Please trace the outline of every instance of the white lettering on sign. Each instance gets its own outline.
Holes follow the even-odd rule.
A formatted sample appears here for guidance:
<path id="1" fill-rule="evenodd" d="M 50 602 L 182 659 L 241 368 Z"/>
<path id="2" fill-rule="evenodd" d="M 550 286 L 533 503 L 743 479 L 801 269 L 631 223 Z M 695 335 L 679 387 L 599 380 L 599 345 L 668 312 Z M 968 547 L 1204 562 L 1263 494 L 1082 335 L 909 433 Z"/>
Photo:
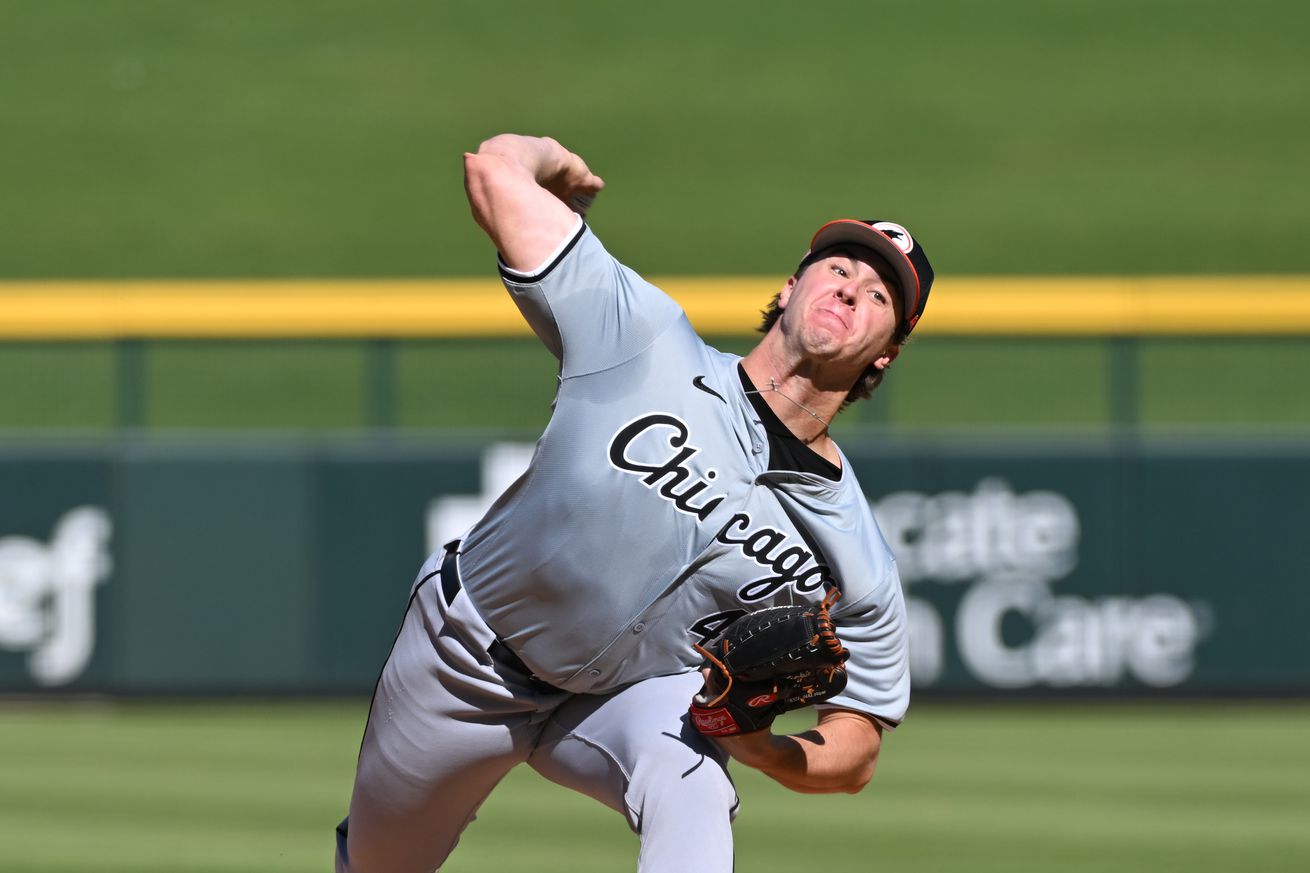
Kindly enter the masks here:
<path id="1" fill-rule="evenodd" d="M 48 544 L 26 536 L 0 537 L 0 649 L 30 652 L 29 669 L 34 681 L 47 686 L 65 685 L 83 672 L 95 647 L 94 588 L 109 576 L 111 564 L 108 548 L 112 524 L 107 513 L 99 507 L 85 506 L 72 509 L 57 521 Z"/>
<path id="2" fill-rule="evenodd" d="M 516 481 L 527 469 L 536 447 L 529 443 L 495 443 L 483 453 L 481 465 L 481 493 L 474 495 L 445 496 L 433 499 L 428 506 L 425 525 L 427 554 L 437 551 L 454 538 L 461 536 L 486 513 L 496 499 Z"/>
<path id="3" fill-rule="evenodd" d="M 1077 569 L 1081 525 L 1073 502 L 1052 490 L 1018 494 L 1000 478 L 986 478 L 971 493 L 949 492 L 933 495 L 911 492 L 892 493 L 873 506 L 908 590 L 927 582 L 967 586 L 957 604 L 953 639 L 963 666 L 980 681 L 996 688 L 1112 686 L 1129 679 L 1154 687 L 1169 687 L 1185 681 L 1194 670 L 1196 649 L 1208 630 L 1209 604 L 1189 603 L 1172 594 L 1092 597 L 1055 594 L 1052 585 Z M 949 642 L 938 608 L 925 597 L 907 597 L 910 631 L 910 668 L 915 682 L 930 686 L 940 678 Z"/>
<path id="4" fill-rule="evenodd" d="M 1075 567 L 1081 530 L 1075 506 L 1064 496 L 1050 491 L 1033 491 L 1019 496 L 1001 479 L 990 478 L 980 481 L 973 493 L 947 492 L 932 496 L 915 492 L 899 492 L 888 495 L 873 508 L 897 562 L 903 584 L 925 579 L 949 582 L 968 581 L 988 572 L 1018 569 L 1030 570 L 1051 579 L 1065 576 Z"/>
<path id="5" fill-rule="evenodd" d="M 1043 684 L 1055 687 L 1116 685 L 1129 676 L 1149 686 L 1164 687 L 1178 684 L 1189 676 L 1194 666 L 1194 650 L 1201 637 L 1201 623 L 1191 605 L 1172 595 L 1156 594 L 1142 598 L 1055 596 L 1046 581 L 1038 579 L 999 578 L 982 580 L 971 587 L 960 602 L 956 625 L 961 657 L 974 674 L 994 687 L 1013 688 Z M 1021 642 L 1006 643 L 1001 624 L 1008 617 L 1031 629 L 1031 637 Z"/>
<path id="6" fill-rule="evenodd" d="M 931 604 L 912 597 L 906 597 L 908 632 L 908 656 L 910 672 L 914 682 L 931 685 L 938 681 L 942 673 L 945 644 L 943 624 L 939 615 Z"/>

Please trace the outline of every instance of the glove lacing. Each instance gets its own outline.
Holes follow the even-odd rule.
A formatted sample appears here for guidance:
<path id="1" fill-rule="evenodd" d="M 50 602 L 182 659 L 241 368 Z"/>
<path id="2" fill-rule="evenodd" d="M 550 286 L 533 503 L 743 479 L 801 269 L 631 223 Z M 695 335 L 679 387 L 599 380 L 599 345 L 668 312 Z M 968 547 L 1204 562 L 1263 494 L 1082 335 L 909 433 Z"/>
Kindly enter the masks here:
<path id="1" fill-rule="evenodd" d="M 829 614 L 830 608 L 838 602 L 842 595 L 840 590 L 834 586 L 830 590 L 820 605 L 816 623 L 818 631 L 810 644 L 817 646 L 821 642 L 838 661 L 834 664 L 824 668 L 827 680 L 831 681 L 833 676 L 849 655 L 837 636 Z M 724 662 L 700 644 L 693 644 L 693 648 L 715 667 L 727 680 L 726 685 L 714 699 L 704 704 L 708 709 L 716 706 L 729 694 L 735 678 Z M 723 654 L 727 656 L 730 646 L 730 642 L 724 639 Z M 778 688 L 776 680 L 771 690 L 776 695 Z"/>

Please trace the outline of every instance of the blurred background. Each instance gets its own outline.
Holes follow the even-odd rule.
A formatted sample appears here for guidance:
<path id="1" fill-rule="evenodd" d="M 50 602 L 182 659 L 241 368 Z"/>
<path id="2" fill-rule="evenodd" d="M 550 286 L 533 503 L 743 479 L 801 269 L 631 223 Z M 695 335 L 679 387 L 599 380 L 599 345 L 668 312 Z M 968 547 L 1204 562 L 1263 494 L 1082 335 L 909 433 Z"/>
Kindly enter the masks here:
<path id="1" fill-rule="evenodd" d="M 775 9 L 742 2 L 228 2 L 9 0 L 0 6 L 0 845 L 3 871 L 328 870 L 370 692 L 425 554 L 464 528 L 519 473 L 549 415 L 556 367 L 502 297 L 492 248 L 468 216 L 459 156 L 502 130 L 553 136 L 584 156 L 608 184 L 588 220 L 613 254 L 675 295 L 712 345 L 739 353 L 750 347 L 757 313 L 793 268 L 820 223 L 844 215 L 905 223 L 930 251 L 939 278 L 917 334 L 874 399 L 844 412 L 834 428 L 897 555 L 911 611 L 915 707 L 886 744 L 879 777 L 861 796 L 802 798 L 739 771 L 738 869 L 763 871 L 814 862 L 813 844 L 795 838 L 797 820 L 832 824 L 824 863 L 917 870 L 1303 870 L 1310 866 L 1310 706 L 1310 195 L 1310 10 L 1291 0 L 851 3 Z M 617 815 L 519 771 L 493 796 L 445 870 L 632 870 L 637 843 Z"/>

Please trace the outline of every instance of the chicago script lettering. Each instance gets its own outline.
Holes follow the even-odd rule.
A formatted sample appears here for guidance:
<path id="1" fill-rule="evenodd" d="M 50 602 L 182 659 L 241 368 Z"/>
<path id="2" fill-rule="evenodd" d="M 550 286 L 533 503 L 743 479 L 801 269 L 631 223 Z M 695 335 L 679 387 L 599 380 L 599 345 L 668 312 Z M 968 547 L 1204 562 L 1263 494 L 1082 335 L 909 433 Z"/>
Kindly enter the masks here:
<path id="1" fill-rule="evenodd" d="M 610 442 L 609 461 L 617 468 L 626 472 L 647 474 L 639 480 L 650 489 L 663 480 L 657 492 L 681 511 L 695 516 L 703 522 L 723 500 L 723 496 L 713 497 L 699 506 L 692 504 L 691 499 L 706 489 L 717 474 L 713 469 L 707 471 L 704 478 L 695 476 L 685 464 L 701 450 L 686 444 L 689 434 L 686 424 L 674 416 L 656 413 L 638 418 L 621 429 Z M 637 461 L 628 457 L 627 449 L 645 432 L 660 428 L 672 430 L 667 440 L 668 447 L 679 450 L 670 457 L 654 462 Z M 694 481 L 680 492 L 676 488 L 690 478 Z"/>
<path id="2" fill-rule="evenodd" d="M 712 495 L 699 504 L 692 502 L 708 489 L 718 474 L 713 468 L 698 476 L 688 464 L 702 450 L 689 443 L 689 428 L 681 419 L 666 413 L 650 413 L 628 423 L 615 434 L 609 445 L 609 461 L 618 470 L 637 475 L 642 484 L 673 504 L 679 511 L 692 515 L 702 522 L 724 501 L 726 495 Z M 833 582 L 829 567 L 814 560 L 812 551 L 794 543 L 788 532 L 766 525 L 757 527 L 749 513 L 737 512 L 724 524 L 715 537 L 718 542 L 738 548 L 742 555 L 769 571 L 771 575 L 748 582 L 735 592 L 741 602 L 755 602 L 770 598 L 785 586 L 792 586 L 797 593 L 815 592 Z M 657 435 L 666 436 L 661 443 Z"/>
<path id="3" fill-rule="evenodd" d="M 716 539 L 724 544 L 737 545 L 745 555 L 760 565 L 773 571 L 776 575 L 753 580 L 737 591 L 740 600 L 750 602 L 766 599 L 785 586 L 792 585 L 800 594 L 819 590 L 832 581 L 829 568 L 817 562 L 802 574 L 795 572 L 814 557 L 810 551 L 794 545 L 784 548 L 787 538 L 785 532 L 766 526 L 751 531 L 752 519 L 745 513 L 736 513 L 717 534 Z M 733 536 L 734 530 L 745 532 L 743 536 Z"/>

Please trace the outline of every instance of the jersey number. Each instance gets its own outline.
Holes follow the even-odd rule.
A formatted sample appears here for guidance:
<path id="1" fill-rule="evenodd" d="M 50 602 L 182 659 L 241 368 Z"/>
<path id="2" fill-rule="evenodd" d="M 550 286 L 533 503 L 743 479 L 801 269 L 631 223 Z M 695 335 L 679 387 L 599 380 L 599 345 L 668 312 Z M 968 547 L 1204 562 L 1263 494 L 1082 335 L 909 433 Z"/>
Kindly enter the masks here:
<path id="1" fill-rule="evenodd" d="M 737 619 L 747 614 L 747 610 L 739 609 L 734 609 L 708 615 L 702 618 L 689 628 L 689 633 L 693 635 L 700 635 L 697 644 L 703 646 L 717 635 L 726 627 Z"/>

